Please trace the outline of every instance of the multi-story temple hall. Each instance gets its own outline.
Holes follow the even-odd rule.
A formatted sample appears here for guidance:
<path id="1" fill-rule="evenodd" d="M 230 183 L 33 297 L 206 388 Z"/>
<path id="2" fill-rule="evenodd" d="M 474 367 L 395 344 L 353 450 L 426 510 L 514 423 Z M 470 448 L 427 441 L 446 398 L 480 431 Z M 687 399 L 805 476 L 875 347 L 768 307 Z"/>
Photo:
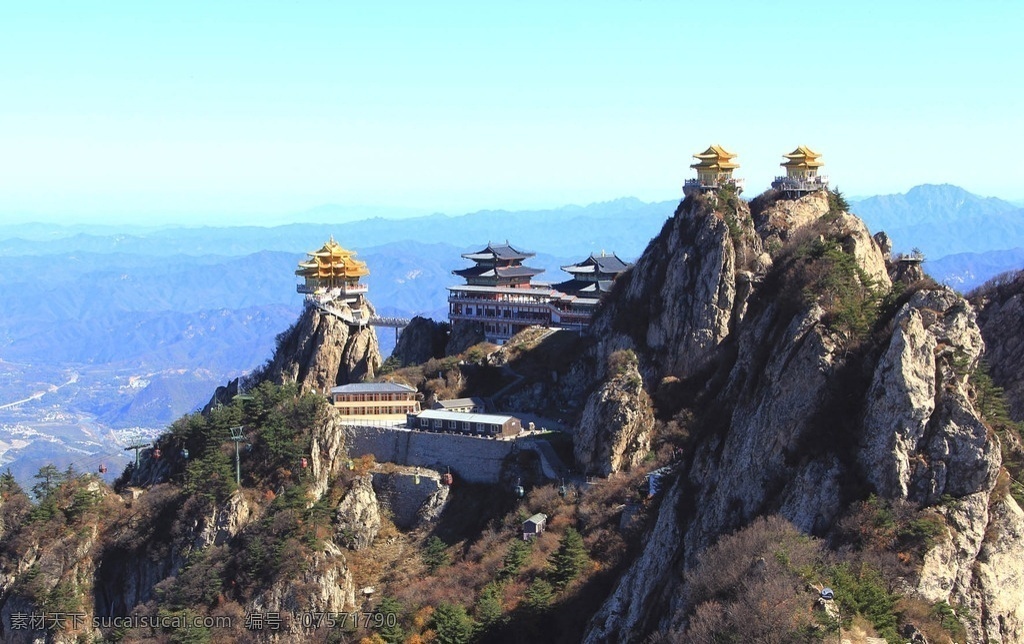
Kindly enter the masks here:
<path id="1" fill-rule="evenodd" d="M 462 257 L 473 261 L 475 265 L 452 273 L 467 280 L 465 285 L 449 287 L 449 317 L 451 321 L 468 320 L 482 323 L 487 340 L 500 344 L 528 326 L 549 324 L 551 318 L 548 308 L 551 292 L 549 285 L 533 285 L 530 280 L 544 270 L 523 265 L 523 261 L 536 254 L 516 249 L 506 241 L 505 245 L 490 243 L 479 251 L 463 254 Z"/>
<path id="2" fill-rule="evenodd" d="M 574 278 L 557 284 L 533 283 L 531 279 L 544 271 L 522 264 L 535 253 L 517 249 L 507 243 L 500 245 L 490 243 L 482 250 L 461 255 L 475 263 L 471 267 L 453 271 L 454 275 L 464 278 L 467 284 L 449 287 L 449 317 L 451 321 L 481 322 L 487 341 L 501 344 L 528 326 L 535 325 L 581 330 L 587 327 L 602 295 L 609 290 L 614 279 L 631 266 L 613 254 L 592 255 L 579 263 L 561 267 Z"/>
<path id="3" fill-rule="evenodd" d="M 773 189 L 782 191 L 786 196 L 795 198 L 807 193 L 814 192 L 828 188 L 828 177 L 818 174 L 819 169 L 825 164 L 818 159 L 822 155 L 801 144 L 792 152 L 782 156 L 787 160 L 780 164 L 786 171 L 786 176 L 777 176 L 771 185 Z"/>
<path id="4" fill-rule="evenodd" d="M 737 155 L 724 149 L 716 143 L 703 152 L 693 155 L 697 162 L 689 167 L 696 170 L 698 175 L 696 179 L 689 179 L 684 182 L 683 190 L 685 196 L 707 192 L 714 192 L 727 185 L 734 186 L 738 192 L 742 192 L 743 180 L 733 176 L 733 171 L 739 168 L 739 164 L 732 161 Z"/>
<path id="5" fill-rule="evenodd" d="M 370 322 L 371 312 L 366 302 L 367 285 L 360 282 L 360 278 L 370 274 L 365 262 L 355 259 L 356 253 L 341 247 L 332 237 L 319 250 L 307 252 L 308 258 L 298 264 L 295 274 L 303 278 L 303 282 L 296 286 L 296 291 L 305 294 L 306 302 L 340 318 L 349 324 L 361 326 Z"/>
<path id="6" fill-rule="evenodd" d="M 599 254 L 592 254 L 583 261 L 559 268 L 571 275 L 572 279 L 552 285 L 553 294 L 551 300 L 552 324 L 564 328 L 584 329 L 588 326 L 601 298 L 609 292 L 616 277 L 632 266 L 613 253 L 607 254 L 603 251 Z"/>

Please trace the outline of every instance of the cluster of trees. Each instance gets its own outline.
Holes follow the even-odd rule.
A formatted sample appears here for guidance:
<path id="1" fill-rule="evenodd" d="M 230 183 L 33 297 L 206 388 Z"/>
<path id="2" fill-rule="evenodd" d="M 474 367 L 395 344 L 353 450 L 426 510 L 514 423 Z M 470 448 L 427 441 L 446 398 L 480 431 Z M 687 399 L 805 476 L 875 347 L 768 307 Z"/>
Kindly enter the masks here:
<path id="1" fill-rule="evenodd" d="M 80 551 L 83 541 L 88 547 L 97 534 L 94 528 L 102 517 L 114 512 L 111 499 L 104 492 L 105 486 L 95 475 L 76 472 L 72 466 L 62 470 L 50 464 L 40 467 L 31 490 L 32 498 L 20 487 L 9 470 L 0 476 L 0 566 L 12 571 L 16 580 L 10 592 L 24 598 L 39 612 L 46 614 L 68 614 L 82 612 L 89 602 L 89 579 L 84 579 Z M 67 630 L 75 625 L 55 620 L 46 625 L 51 632 Z M 26 553 L 31 553 L 31 566 L 19 573 Z"/>
<path id="2" fill-rule="evenodd" d="M 1014 421 L 1010 416 L 1004 390 L 993 382 L 985 363 L 981 363 L 970 375 L 970 381 L 973 387 L 973 401 L 976 409 L 983 419 L 999 437 L 1003 470 L 997 483 L 997 495 L 1011 494 L 1020 506 L 1024 507 L 1024 430 L 1024 424 Z"/>
<path id="3" fill-rule="evenodd" d="M 377 620 L 385 625 L 375 628 L 374 636 L 366 638 L 364 642 L 385 642 L 392 644 L 407 642 L 433 641 L 454 644 L 505 639 L 503 631 L 518 629 L 528 633 L 537 628 L 554 602 L 586 569 L 589 559 L 581 533 L 571 526 L 565 528 L 558 542 L 558 547 L 551 552 L 542 571 L 524 578 L 524 568 L 534 553 L 534 543 L 515 538 L 509 541 L 496 573 L 476 594 L 475 601 L 468 605 L 457 601 L 445 600 L 413 610 L 393 597 L 385 597 L 376 608 L 377 612 L 397 616 L 395 621 Z M 436 574 L 452 564 L 448 546 L 435 535 L 425 542 L 420 555 L 430 575 Z M 507 593 L 510 589 L 515 594 L 510 604 Z"/>
<path id="4" fill-rule="evenodd" d="M 964 631 L 951 607 L 943 603 L 929 606 L 917 600 L 903 598 L 894 591 L 893 580 L 914 575 L 913 558 L 888 557 L 902 548 L 923 552 L 942 521 L 905 503 L 893 505 L 873 498 L 856 505 L 841 525 L 838 537 L 845 545 L 839 548 L 802 533 L 780 517 L 759 518 L 735 533 L 723 537 L 701 554 L 696 565 L 688 574 L 688 624 L 685 631 L 663 634 L 664 641 L 753 642 L 819 642 L 855 625 L 873 631 L 890 642 L 905 642 L 900 626 L 910 622 L 931 641 L 963 641 Z M 830 607 L 820 600 L 819 591 L 827 586 L 835 592 Z"/>

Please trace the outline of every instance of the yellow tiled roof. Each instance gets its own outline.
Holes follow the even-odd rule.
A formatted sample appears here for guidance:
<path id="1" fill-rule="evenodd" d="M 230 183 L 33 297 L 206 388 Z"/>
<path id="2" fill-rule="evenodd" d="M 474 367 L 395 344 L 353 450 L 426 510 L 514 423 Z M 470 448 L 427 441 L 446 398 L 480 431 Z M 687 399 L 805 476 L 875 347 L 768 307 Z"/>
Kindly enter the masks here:
<path id="1" fill-rule="evenodd" d="M 822 155 L 805 146 L 801 145 L 796 148 L 793 152 L 783 155 L 788 161 L 781 163 L 781 167 L 794 168 L 811 168 L 820 167 L 825 164 L 817 159 Z"/>
<path id="2" fill-rule="evenodd" d="M 731 159 L 737 156 L 736 154 L 728 151 L 719 145 L 715 144 L 710 146 L 708 149 L 701 153 L 693 155 L 699 162 L 689 166 L 694 169 L 706 169 L 721 170 L 738 168 L 740 164 L 731 162 Z"/>
<path id="3" fill-rule="evenodd" d="M 332 238 L 316 251 L 307 252 L 308 259 L 299 263 L 299 267 L 295 272 L 297 276 L 324 278 L 335 277 L 356 278 L 368 275 L 369 271 L 365 262 L 355 259 L 356 253 L 341 246 Z"/>

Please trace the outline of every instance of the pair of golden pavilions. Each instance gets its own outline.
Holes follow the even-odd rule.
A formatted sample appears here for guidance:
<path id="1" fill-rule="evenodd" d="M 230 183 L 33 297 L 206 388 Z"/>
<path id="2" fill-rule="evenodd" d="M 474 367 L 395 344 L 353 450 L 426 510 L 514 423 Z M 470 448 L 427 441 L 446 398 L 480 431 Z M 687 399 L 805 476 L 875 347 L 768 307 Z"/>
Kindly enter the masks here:
<path id="1" fill-rule="evenodd" d="M 688 195 L 695 192 L 706 192 L 716 190 L 724 185 L 733 185 L 742 190 L 742 180 L 734 177 L 733 172 L 740 165 L 732 160 L 738 156 L 719 145 L 712 145 L 702 153 L 693 155 L 697 162 L 689 166 L 697 171 L 698 178 L 687 180 L 684 185 L 684 193 Z M 772 184 L 773 188 L 789 192 L 808 192 L 827 188 L 827 180 L 818 174 L 818 169 L 825 164 L 819 159 L 822 155 L 801 144 L 792 152 L 782 156 L 787 160 L 780 165 L 786 169 L 786 176 L 777 177 Z"/>

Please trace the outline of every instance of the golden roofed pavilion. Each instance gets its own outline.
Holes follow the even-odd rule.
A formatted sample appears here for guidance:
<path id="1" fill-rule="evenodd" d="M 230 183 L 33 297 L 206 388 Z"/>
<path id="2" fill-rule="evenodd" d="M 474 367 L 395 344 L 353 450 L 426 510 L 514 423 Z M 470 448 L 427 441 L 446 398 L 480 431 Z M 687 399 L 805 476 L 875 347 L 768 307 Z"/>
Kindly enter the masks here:
<path id="1" fill-rule="evenodd" d="M 732 161 L 737 155 L 725 149 L 721 145 L 713 144 L 704 152 L 693 155 L 697 162 L 689 166 L 697 171 L 697 179 L 687 180 L 684 185 L 684 194 L 714 191 L 727 184 L 742 188 L 742 182 L 733 177 L 733 170 L 740 168 L 739 164 Z"/>
<path id="2" fill-rule="evenodd" d="M 816 152 L 805 146 L 801 145 L 796 148 L 793 152 L 783 155 L 787 160 L 779 165 L 786 168 L 788 177 L 800 179 L 806 179 L 817 175 L 818 168 L 822 167 L 825 164 L 819 160 L 821 154 Z"/>
<path id="3" fill-rule="evenodd" d="M 772 188 L 782 191 L 784 195 L 795 198 L 807 193 L 827 189 L 828 185 L 827 177 L 818 174 L 818 170 L 825 164 L 820 160 L 821 154 L 801 144 L 793 152 L 783 155 L 786 160 L 780 165 L 786 169 L 786 175 L 777 177 L 772 184 Z"/>
<path id="4" fill-rule="evenodd" d="M 359 284 L 359 278 L 368 275 L 369 271 L 365 262 L 355 259 L 356 253 L 340 246 L 333 237 L 318 250 L 307 252 L 307 259 L 299 263 L 295 274 L 304 278 L 304 283 L 296 287 L 299 292 L 310 294 L 333 295 L 343 295 L 361 293 L 366 291 L 365 285 Z"/>

